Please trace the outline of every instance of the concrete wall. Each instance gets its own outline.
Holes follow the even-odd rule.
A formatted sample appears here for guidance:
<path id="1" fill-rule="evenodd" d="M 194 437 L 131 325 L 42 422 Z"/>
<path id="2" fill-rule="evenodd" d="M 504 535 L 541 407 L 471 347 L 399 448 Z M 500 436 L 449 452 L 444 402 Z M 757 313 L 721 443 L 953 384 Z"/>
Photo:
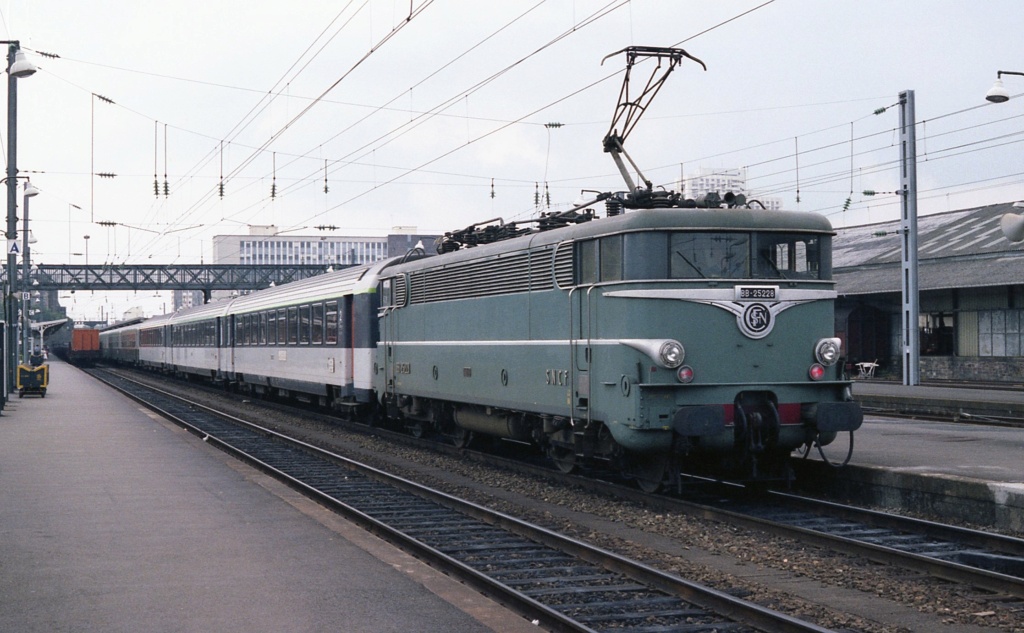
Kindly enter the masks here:
<path id="1" fill-rule="evenodd" d="M 920 360 L 920 377 L 921 381 L 936 380 L 948 380 L 962 382 L 988 382 L 1014 384 L 1024 384 L 1024 357 L 970 357 L 924 356 Z M 891 357 L 883 367 L 877 377 L 893 377 L 898 378 L 902 376 L 902 367 L 899 357 Z"/>

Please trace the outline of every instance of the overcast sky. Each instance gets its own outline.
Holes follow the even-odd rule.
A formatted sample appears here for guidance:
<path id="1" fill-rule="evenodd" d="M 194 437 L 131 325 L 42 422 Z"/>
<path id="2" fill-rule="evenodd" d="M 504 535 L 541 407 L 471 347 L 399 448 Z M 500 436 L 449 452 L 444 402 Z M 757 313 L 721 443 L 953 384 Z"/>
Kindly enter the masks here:
<path id="1" fill-rule="evenodd" d="M 654 184 L 673 190 L 682 172 L 745 166 L 755 195 L 779 197 L 786 208 L 823 213 L 838 227 L 898 218 L 898 201 L 891 195 L 863 196 L 865 188 L 888 193 L 898 188 L 898 109 L 894 107 L 901 90 L 916 91 L 921 214 L 1024 198 L 1024 98 L 989 107 L 983 98 L 999 70 L 1024 70 L 1024 6 L 1019 1 L 905 0 L 584 1 L 361 0 L 342 2 L 55 0 L 14 0 L 0 3 L 0 26 L 7 39 L 17 39 L 40 71 L 18 83 L 18 167 L 43 193 L 31 201 L 34 261 L 83 263 L 88 234 L 89 263 L 180 263 L 209 261 L 212 235 L 248 232 L 248 225 L 274 224 L 295 234 L 384 235 L 398 225 L 437 233 L 496 217 L 519 221 L 536 215 L 535 191 L 550 191 L 551 210 L 565 209 L 586 190 L 623 190 L 624 183 L 601 145 L 619 97 L 625 56 L 605 57 L 630 45 L 681 47 L 707 64 L 707 72 L 688 60 L 673 73 L 626 143 L 627 150 Z M 634 92 L 648 79 L 651 63 L 634 68 Z M 1013 95 L 1024 93 L 1024 77 L 1006 76 L 1005 85 Z"/>

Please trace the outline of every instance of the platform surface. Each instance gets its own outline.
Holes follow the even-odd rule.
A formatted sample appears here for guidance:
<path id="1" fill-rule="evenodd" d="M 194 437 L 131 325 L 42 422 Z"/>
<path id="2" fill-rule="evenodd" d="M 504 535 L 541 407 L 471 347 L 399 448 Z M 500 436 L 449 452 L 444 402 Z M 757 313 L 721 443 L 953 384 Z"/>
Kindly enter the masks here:
<path id="1" fill-rule="evenodd" d="M 0 419 L 0 631 L 35 632 L 286 632 L 537 631 L 536 627 L 259 473 L 241 464 L 68 365 L 53 361 L 47 397 L 12 398 Z"/>
<path id="2" fill-rule="evenodd" d="M 882 467 L 900 472 L 951 476 L 1003 483 L 1024 483 L 1024 428 L 986 424 L 983 418 L 963 419 L 959 422 L 945 422 L 916 419 L 885 418 L 885 411 L 868 411 L 863 427 L 856 433 L 854 456 L 850 464 Z M 983 389 L 934 384 L 907 386 L 892 382 L 858 381 L 854 383 L 854 396 L 858 399 L 886 397 L 896 401 L 918 401 L 946 411 L 951 415 L 967 403 L 1001 403 L 1009 407 L 1024 407 L 1024 391 L 1008 389 Z M 838 456 L 849 443 L 841 436 L 832 446 L 826 448 L 826 455 L 831 459 Z"/>

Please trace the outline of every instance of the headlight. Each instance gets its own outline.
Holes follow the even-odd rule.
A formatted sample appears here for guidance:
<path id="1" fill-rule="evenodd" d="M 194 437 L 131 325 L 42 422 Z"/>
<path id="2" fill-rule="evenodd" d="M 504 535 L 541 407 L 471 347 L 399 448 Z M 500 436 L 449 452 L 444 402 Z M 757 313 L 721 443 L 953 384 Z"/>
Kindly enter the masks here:
<path id="1" fill-rule="evenodd" d="M 834 365 L 838 361 L 841 350 L 841 342 L 839 338 L 829 338 L 825 339 L 821 339 L 817 344 L 815 348 L 815 356 L 818 362 L 827 367 Z"/>
<path id="2" fill-rule="evenodd" d="M 678 367 L 683 363 L 685 356 L 685 352 L 681 343 L 673 340 L 663 342 L 659 350 L 659 358 L 662 364 L 667 368 L 674 369 Z"/>

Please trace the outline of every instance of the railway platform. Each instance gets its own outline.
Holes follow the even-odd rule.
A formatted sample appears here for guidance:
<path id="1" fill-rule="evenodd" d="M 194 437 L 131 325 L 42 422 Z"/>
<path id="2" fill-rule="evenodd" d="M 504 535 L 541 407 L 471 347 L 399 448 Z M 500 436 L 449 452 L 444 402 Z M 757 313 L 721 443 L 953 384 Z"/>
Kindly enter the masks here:
<path id="1" fill-rule="evenodd" d="M 176 631 L 292 631 L 463 631 L 536 631 L 535 626 L 271 479 L 252 470 L 66 364 L 53 361 L 47 398 L 12 400 L 0 418 L 0 604 L 0 631 Z"/>
<path id="2" fill-rule="evenodd" d="M 855 501 L 1024 533 L 1024 427 L 1004 423 L 1004 418 L 1024 418 L 1024 390 L 930 383 L 914 386 L 879 380 L 860 380 L 854 382 L 854 396 L 865 409 L 865 422 L 854 438 L 854 450 L 848 467 L 837 470 L 825 467 L 820 457 L 812 451 L 807 463 L 797 463 L 799 480 L 817 482 L 823 491 Z M 850 441 L 843 433 L 823 451 L 830 461 L 841 462 L 846 456 Z M 905 418 L 880 417 L 896 413 Z M 945 421 L 922 419 L 933 415 Z"/>
<path id="3" fill-rule="evenodd" d="M 854 396 L 868 412 L 877 411 L 893 412 L 908 415 L 932 415 L 957 420 L 980 422 L 1008 418 L 1024 421 L 1024 385 L 991 385 L 926 382 L 913 386 L 904 386 L 899 382 L 883 380 L 855 380 L 853 386 Z"/>

